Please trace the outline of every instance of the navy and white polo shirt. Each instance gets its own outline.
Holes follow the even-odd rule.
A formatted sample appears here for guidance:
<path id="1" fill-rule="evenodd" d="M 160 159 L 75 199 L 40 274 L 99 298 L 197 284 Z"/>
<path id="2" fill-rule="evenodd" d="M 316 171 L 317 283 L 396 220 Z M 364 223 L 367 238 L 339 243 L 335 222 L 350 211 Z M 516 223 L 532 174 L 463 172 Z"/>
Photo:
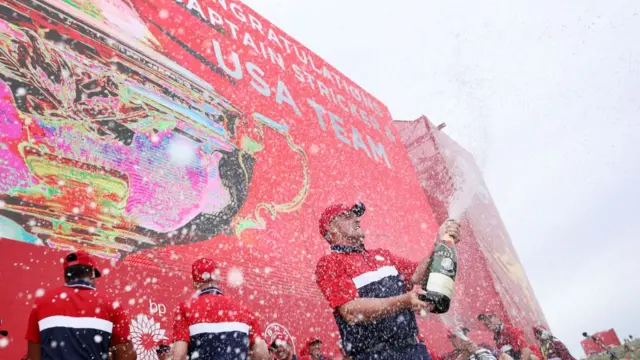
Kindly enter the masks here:
<path id="1" fill-rule="evenodd" d="M 350 325 L 344 320 L 336 309 L 346 303 L 357 298 L 385 298 L 401 295 L 409 290 L 409 281 L 418 264 L 398 257 L 383 249 L 363 250 L 343 245 L 335 245 L 331 247 L 332 253 L 321 258 L 317 264 L 316 273 L 317 284 L 334 310 L 334 315 L 341 335 L 343 347 L 348 355 L 355 356 L 382 344 L 386 344 L 391 348 L 405 344 L 411 340 L 416 341 L 418 330 L 414 313 L 409 308 L 371 322 Z"/>
<path id="2" fill-rule="evenodd" d="M 29 318 L 26 340 L 42 345 L 42 360 L 64 359 L 77 360 L 94 359 L 99 360 L 108 359 L 109 347 L 128 342 L 129 330 L 129 317 L 119 303 L 110 297 L 97 291 L 89 283 L 82 281 L 76 281 L 55 289 L 47 291 L 42 297 L 37 299 Z"/>
<path id="3" fill-rule="evenodd" d="M 263 335 L 257 317 L 244 307 L 230 299 L 225 297 L 217 287 L 207 287 L 197 292 L 192 298 L 180 305 L 176 311 L 176 316 L 173 329 L 173 341 L 185 341 L 189 343 L 189 353 L 191 357 L 203 360 L 217 359 L 224 360 L 247 360 L 249 348 L 255 343 L 256 338 Z"/>

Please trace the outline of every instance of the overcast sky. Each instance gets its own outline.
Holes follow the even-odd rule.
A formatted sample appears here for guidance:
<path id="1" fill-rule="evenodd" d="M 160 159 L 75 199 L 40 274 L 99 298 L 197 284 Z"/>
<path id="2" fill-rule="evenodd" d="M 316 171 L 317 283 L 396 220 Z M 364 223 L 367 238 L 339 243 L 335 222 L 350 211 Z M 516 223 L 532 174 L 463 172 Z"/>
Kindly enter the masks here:
<path id="1" fill-rule="evenodd" d="M 583 331 L 593 332 L 614 327 L 620 337 L 640 334 L 640 189 L 640 0 L 543 0 L 451 1 L 307 0 L 245 0 L 249 5 L 387 104 L 396 119 L 413 119 L 426 114 L 434 123 L 447 122 L 446 132 L 475 154 L 553 332 L 578 356 L 584 355 L 579 343 Z"/>

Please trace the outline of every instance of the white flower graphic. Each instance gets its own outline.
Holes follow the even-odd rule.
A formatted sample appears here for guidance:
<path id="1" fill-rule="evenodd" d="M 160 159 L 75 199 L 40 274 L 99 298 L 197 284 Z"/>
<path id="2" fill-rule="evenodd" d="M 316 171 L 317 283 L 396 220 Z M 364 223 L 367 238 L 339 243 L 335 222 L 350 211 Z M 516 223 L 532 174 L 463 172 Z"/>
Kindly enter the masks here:
<path id="1" fill-rule="evenodd" d="M 160 329 L 160 323 L 155 322 L 153 318 L 141 314 L 132 320 L 130 327 L 130 335 L 138 360 L 159 360 L 156 351 L 157 342 L 163 339 L 167 339 L 164 329 Z"/>

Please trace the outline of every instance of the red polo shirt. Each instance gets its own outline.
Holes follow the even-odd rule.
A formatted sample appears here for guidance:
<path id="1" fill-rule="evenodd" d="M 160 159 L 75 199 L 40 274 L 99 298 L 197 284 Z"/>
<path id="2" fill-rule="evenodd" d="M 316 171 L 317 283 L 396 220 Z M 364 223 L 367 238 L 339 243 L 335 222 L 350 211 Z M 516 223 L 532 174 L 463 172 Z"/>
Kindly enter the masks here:
<path id="1" fill-rule="evenodd" d="M 493 336 L 499 351 L 506 352 L 516 360 L 519 360 L 521 355 L 522 350 L 528 347 L 524 335 L 523 331 L 508 324 L 503 324 L 500 330 Z"/>
<path id="2" fill-rule="evenodd" d="M 199 291 L 190 299 L 180 305 L 177 310 L 173 328 L 173 340 L 189 342 L 189 353 L 193 355 L 196 351 L 201 360 L 228 358 L 230 349 L 238 359 L 246 358 L 250 347 L 255 343 L 256 338 L 262 336 L 262 330 L 256 316 L 243 306 L 223 295 L 222 291 L 215 287 L 209 287 Z"/>
<path id="3" fill-rule="evenodd" d="M 365 250 L 358 252 L 347 246 L 332 246 L 332 254 L 323 256 L 319 261 L 316 268 L 316 281 L 322 292 L 332 308 L 336 308 L 359 297 L 358 289 L 390 275 L 400 276 L 404 283 L 407 290 L 411 278 L 416 269 L 418 264 L 394 255 L 390 251 L 383 249 Z"/>
<path id="4" fill-rule="evenodd" d="M 28 321 L 26 340 L 42 345 L 42 359 L 101 359 L 108 355 L 110 346 L 121 344 L 128 341 L 129 331 L 129 317 L 118 301 L 105 294 L 99 292 L 87 282 L 77 281 L 61 287 L 47 291 L 43 297 L 37 299 Z"/>
<path id="5" fill-rule="evenodd" d="M 387 345 L 391 348 L 405 344 L 417 343 L 418 330 L 414 313 L 409 308 L 371 322 L 355 324 L 348 324 L 335 309 L 348 302 L 358 298 L 384 298 L 402 295 L 409 290 L 410 280 L 418 264 L 394 255 L 389 251 L 384 249 L 362 250 L 342 245 L 335 245 L 331 247 L 332 253 L 321 258 L 317 264 L 316 273 L 317 284 L 334 311 L 334 316 L 341 335 L 343 349 L 349 356 L 355 356 L 381 345 Z"/>

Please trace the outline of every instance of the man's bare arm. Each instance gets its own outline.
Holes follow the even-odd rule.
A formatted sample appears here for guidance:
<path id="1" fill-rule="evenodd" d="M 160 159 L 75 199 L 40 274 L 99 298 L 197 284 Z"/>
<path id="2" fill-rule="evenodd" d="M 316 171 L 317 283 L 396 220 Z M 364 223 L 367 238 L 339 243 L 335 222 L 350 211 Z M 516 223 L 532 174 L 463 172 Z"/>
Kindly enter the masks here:
<path id="1" fill-rule="evenodd" d="M 137 356 L 135 352 L 134 348 L 131 342 L 126 342 L 128 343 L 119 344 L 112 347 L 113 360 L 136 360 Z"/>
<path id="2" fill-rule="evenodd" d="M 254 344 L 251 349 L 250 358 L 252 360 L 268 360 L 270 355 L 268 349 L 268 347 L 265 341 L 261 338 L 257 338 Z"/>
<path id="3" fill-rule="evenodd" d="M 33 342 L 32 341 L 28 341 L 27 355 L 27 359 L 30 360 L 41 360 L 42 355 L 41 354 L 41 345 Z"/>
<path id="4" fill-rule="evenodd" d="M 419 290 L 415 290 L 401 295 L 387 298 L 358 298 L 350 301 L 339 307 L 338 311 L 343 318 L 350 324 L 363 323 L 370 322 L 405 309 L 412 309 L 416 310 L 423 309 L 428 309 L 431 304 L 421 301 L 418 296 L 423 291 Z"/>
<path id="5" fill-rule="evenodd" d="M 177 341 L 173 343 L 172 349 L 170 353 L 169 359 L 172 360 L 187 360 L 188 354 L 188 342 L 184 341 Z"/>
<path id="6" fill-rule="evenodd" d="M 508 354 L 503 352 L 499 355 L 498 360 L 515 360 Z"/>
<path id="7" fill-rule="evenodd" d="M 426 277 L 428 272 L 428 268 L 431 256 L 427 256 L 419 263 L 410 281 L 410 286 L 418 285 L 422 285 L 423 281 Z"/>

